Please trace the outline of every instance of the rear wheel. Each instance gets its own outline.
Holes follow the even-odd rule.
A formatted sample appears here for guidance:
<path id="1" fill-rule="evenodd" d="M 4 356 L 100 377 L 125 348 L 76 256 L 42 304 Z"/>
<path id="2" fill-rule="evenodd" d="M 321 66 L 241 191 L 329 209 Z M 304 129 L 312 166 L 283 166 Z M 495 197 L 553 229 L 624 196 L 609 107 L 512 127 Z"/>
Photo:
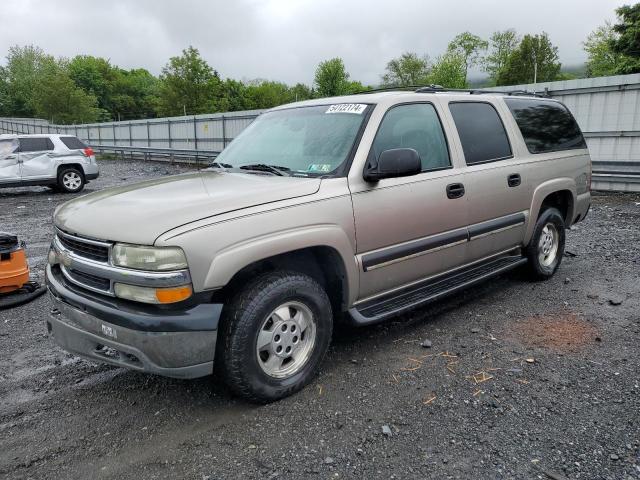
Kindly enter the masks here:
<path id="1" fill-rule="evenodd" d="M 63 192 L 70 193 L 75 193 L 79 192 L 84 188 L 85 180 L 83 173 L 78 170 L 79 169 L 68 167 L 70 168 L 64 168 L 59 172 L 58 176 L 57 189 Z"/>
<path id="2" fill-rule="evenodd" d="M 529 262 L 528 264 L 530 275 L 533 279 L 540 280 L 545 280 L 552 277 L 560 266 L 564 252 L 565 242 L 565 224 L 564 219 L 560 211 L 554 208 L 549 208 L 541 213 L 536 223 L 531 241 L 527 247 L 526 252 Z"/>
<path id="3" fill-rule="evenodd" d="M 294 272 L 275 272 L 262 275 L 238 293 L 226 312 L 219 333 L 218 362 L 229 387 L 236 393 L 250 400 L 258 402 L 269 402 L 285 397 L 301 389 L 315 377 L 330 343 L 332 331 L 332 313 L 329 298 L 320 285 L 309 276 Z"/>

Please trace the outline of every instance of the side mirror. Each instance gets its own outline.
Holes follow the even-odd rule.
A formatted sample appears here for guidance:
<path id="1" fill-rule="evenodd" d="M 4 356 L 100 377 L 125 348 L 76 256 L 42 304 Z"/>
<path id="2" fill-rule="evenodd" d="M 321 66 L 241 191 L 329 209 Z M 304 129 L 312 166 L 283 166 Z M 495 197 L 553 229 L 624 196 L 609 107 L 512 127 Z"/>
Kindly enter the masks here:
<path id="1" fill-rule="evenodd" d="M 398 148 L 383 151 L 377 161 L 368 162 L 363 176 L 366 181 L 371 182 L 377 182 L 379 179 L 401 177 L 415 175 L 421 172 L 422 168 L 420 156 L 415 149 L 407 148 Z"/>

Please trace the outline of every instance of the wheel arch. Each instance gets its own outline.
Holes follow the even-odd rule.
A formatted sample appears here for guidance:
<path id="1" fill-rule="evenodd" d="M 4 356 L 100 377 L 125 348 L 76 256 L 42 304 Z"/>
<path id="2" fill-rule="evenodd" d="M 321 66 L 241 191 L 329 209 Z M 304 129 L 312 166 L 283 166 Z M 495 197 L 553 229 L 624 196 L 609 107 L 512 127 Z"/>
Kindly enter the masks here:
<path id="1" fill-rule="evenodd" d="M 567 228 L 571 225 L 574 217 L 576 206 L 576 184 L 572 179 L 566 178 L 558 178 L 544 183 L 538 186 L 533 193 L 529 219 L 525 236 L 525 246 L 529 243 L 533 234 L 536 222 L 541 212 L 548 206 L 552 206 L 559 209 L 563 215 Z"/>
<path id="2" fill-rule="evenodd" d="M 320 283 L 326 290 L 332 301 L 332 308 L 346 311 L 353 302 L 358 290 L 358 270 L 352 246 L 345 232 L 334 226 L 317 226 L 313 227 L 275 234 L 234 245 L 217 253 L 204 279 L 204 289 L 216 289 L 214 296 L 226 298 L 257 274 L 275 270 L 290 270 L 307 274 Z"/>

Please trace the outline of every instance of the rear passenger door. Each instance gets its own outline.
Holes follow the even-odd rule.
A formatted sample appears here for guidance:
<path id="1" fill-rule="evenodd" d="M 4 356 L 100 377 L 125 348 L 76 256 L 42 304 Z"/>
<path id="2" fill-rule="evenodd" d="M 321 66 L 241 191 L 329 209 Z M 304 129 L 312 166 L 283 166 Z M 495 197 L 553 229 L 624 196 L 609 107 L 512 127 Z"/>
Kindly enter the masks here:
<path id="1" fill-rule="evenodd" d="M 449 185 L 463 187 L 463 174 L 454 166 L 452 153 L 449 147 L 438 109 L 432 102 L 396 104 L 386 111 L 379 125 L 369 153 L 368 161 L 376 162 L 383 151 L 398 148 L 413 148 L 420 154 L 423 171 L 415 176 L 384 179 L 374 183 L 363 182 L 361 171 L 350 181 L 356 230 L 358 257 L 361 270 L 360 281 L 360 298 L 364 299 L 411 283 L 456 267 L 464 262 L 467 239 L 467 203 L 462 190 L 448 195 Z"/>
<path id="2" fill-rule="evenodd" d="M 37 180 L 55 177 L 54 164 L 54 146 L 50 138 L 44 137 L 25 137 L 19 139 L 20 143 L 20 152 L 21 174 L 22 180 Z"/>
<path id="3" fill-rule="evenodd" d="M 530 207 L 531 192 L 522 165 L 514 159 L 513 147 L 501 116 L 506 114 L 506 108 L 500 102 L 478 101 L 451 101 L 448 106 L 458 134 L 466 165 L 465 174 L 465 186 L 468 197 L 469 241 L 467 262 L 471 262 L 520 246 L 524 240 L 526 216 Z"/>

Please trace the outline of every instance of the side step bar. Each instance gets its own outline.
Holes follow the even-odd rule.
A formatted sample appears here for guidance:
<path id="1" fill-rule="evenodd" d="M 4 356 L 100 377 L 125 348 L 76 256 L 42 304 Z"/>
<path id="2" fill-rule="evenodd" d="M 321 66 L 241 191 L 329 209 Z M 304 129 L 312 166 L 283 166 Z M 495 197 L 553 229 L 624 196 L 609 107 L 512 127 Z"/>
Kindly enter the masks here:
<path id="1" fill-rule="evenodd" d="M 462 269 L 406 288 L 398 292 L 373 299 L 350 309 L 349 312 L 355 325 L 366 325 L 376 323 L 409 310 L 419 307 L 448 295 L 517 267 L 527 262 L 526 258 L 518 255 L 502 257 L 494 260 Z"/>

